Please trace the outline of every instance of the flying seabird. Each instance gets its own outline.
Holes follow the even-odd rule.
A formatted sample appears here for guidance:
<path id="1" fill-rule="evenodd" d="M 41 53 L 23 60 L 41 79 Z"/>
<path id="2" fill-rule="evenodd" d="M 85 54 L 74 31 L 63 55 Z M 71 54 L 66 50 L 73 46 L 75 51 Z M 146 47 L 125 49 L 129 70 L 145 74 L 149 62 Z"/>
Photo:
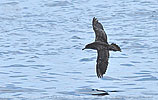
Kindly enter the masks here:
<path id="1" fill-rule="evenodd" d="M 105 32 L 101 23 L 99 22 L 98 22 L 97 18 L 94 17 L 92 23 L 93 29 L 95 33 L 95 41 L 92 43 L 86 45 L 85 48 L 84 48 L 81 50 L 87 49 L 92 49 L 97 50 L 98 56 L 97 58 L 96 71 L 98 78 L 102 78 L 105 73 L 107 69 L 109 56 L 109 51 L 120 51 L 121 53 L 121 50 L 119 46 L 113 43 L 112 44 L 108 44 L 107 37 L 106 33 Z"/>

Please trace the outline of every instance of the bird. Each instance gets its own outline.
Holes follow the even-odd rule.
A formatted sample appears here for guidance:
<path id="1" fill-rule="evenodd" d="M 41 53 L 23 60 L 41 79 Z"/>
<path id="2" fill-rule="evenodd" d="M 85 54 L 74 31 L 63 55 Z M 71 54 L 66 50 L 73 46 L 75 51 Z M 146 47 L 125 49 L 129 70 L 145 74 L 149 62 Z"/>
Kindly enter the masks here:
<path id="1" fill-rule="evenodd" d="M 109 56 L 109 51 L 120 51 L 121 53 L 121 49 L 117 44 L 113 43 L 109 44 L 107 40 L 107 36 L 102 25 L 97 19 L 97 18 L 94 17 L 92 21 L 93 31 L 94 29 L 95 35 L 95 41 L 91 43 L 86 45 L 82 50 L 89 49 L 97 50 L 97 54 L 98 54 L 96 62 L 97 63 L 96 65 L 96 69 L 97 77 L 99 78 L 103 78 L 103 73 L 104 75 L 107 69 Z"/>

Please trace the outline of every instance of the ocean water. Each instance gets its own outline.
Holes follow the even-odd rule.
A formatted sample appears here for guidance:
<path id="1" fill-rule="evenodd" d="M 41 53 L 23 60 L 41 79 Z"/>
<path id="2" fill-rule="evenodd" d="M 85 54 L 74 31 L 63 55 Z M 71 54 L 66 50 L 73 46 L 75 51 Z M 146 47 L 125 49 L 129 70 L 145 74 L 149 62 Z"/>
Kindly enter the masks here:
<path id="1" fill-rule="evenodd" d="M 22 0 L 1 0 L 0 3 L 0 99 L 12 100 L 10 99 L 34 100 L 97 100 L 95 99 L 108 100 L 157 100 L 158 90 L 158 1 L 156 0 L 99 0 Z M 110 52 L 109 65 L 106 73 L 102 79 L 98 79 L 96 75 L 95 69 L 97 53 L 93 50 L 88 50 L 82 51 L 81 49 L 88 43 L 94 41 L 94 34 L 91 23 L 94 16 L 102 23 L 107 34 L 109 43 L 117 43 L 121 48 L 123 52 Z M 107 91 L 110 95 L 101 96 L 91 95 L 91 89 L 97 89 Z"/>

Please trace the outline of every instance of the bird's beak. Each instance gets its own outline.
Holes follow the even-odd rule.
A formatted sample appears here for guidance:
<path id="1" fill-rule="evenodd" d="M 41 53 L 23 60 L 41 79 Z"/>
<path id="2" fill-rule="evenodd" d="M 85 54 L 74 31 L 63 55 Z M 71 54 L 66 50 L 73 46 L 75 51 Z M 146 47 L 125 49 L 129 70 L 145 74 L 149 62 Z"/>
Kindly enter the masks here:
<path id="1" fill-rule="evenodd" d="M 86 48 L 81 49 L 84 50 Z"/>

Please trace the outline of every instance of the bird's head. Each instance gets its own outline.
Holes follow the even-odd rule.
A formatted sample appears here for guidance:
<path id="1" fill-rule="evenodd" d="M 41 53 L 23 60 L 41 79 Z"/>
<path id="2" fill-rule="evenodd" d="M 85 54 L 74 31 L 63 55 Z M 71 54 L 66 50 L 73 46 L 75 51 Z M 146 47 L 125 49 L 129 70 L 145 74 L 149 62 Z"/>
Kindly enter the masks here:
<path id="1" fill-rule="evenodd" d="M 92 49 L 92 45 L 90 44 L 88 44 L 85 46 L 86 47 L 81 50 L 89 49 Z"/>

